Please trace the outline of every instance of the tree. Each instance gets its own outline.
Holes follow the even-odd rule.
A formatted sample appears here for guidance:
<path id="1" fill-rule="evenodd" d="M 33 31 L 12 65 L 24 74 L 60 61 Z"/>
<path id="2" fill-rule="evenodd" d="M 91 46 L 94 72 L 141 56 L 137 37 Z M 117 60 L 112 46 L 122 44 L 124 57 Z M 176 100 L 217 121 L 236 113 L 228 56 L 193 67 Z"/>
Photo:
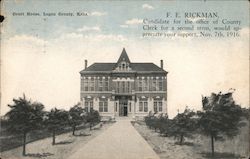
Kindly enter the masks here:
<path id="1" fill-rule="evenodd" d="M 72 128 L 72 135 L 76 135 L 75 134 L 76 127 L 84 122 L 85 122 L 85 112 L 83 108 L 78 104 L 74 106 L 75 107 L 70 108 L 69 113 L 69 124 Z"/>
<path id="2" fill-rule="evenodd" d="M 241 121 L 242 111 L 240 106 L 235 104 L 235 102 L 233 99 L 232 94 L 234 93 L 230 92 L 225 94 L 223 94 L 221 92 L 217 94 L 213 93 L 212 93 L 210 97 L 202 97 L 202 99 L 203 111 L 197 113 L 200 117 L 199 123 L 202 133 L 203 133 L 211 138 L 211 144 L 212 156 L 214 156 L 214 144 L 215 140 L 223 140 L 223 135 L 225 135 L 229 137 L 233 137 L 239 133 L 239 127 L 240 129 L 239 122 Z"/>
<path id="3" fill-rule="evenodd" d="M 90 112 L 87 113 L 87 118 L 86 116 L 87 122 L 89 123 L 89 127 L 91 131 L 92 129 L 92 128 L 96 122 L 97 123 L 100 122 L 100 116 L 98 111 L 91 109 L 90 108 Z"/>
<path id="4" fill-rule="evenodd" d="M 160 116 L 159 116 L 157 121 L 156 122 L 156 126 L 159 130 L 161 134 L 165 134 L 167 137 L 169 130 L 170 122 L 171 122 L 169 118 L 168 120 L 168 115 L 160 114 Z"/>
<path id="5" fill-rule="evenodd" d="M 186 107 L 186 108 L 183 113 L 178 113 L 174 118 L 169 126 L 168 132 L 169 136 L 174 136 L 174 137 L 179 139 L 179 144 L 182 145 L 185 139 L 185 137 L 192 137 L 192 134 L 196 128 L 197 123 L 197 119 L 195 119 L 195 112 L 194 112 Z"/>
<path id="6" fill-rule="evenodd" d="M 163 134 L 167 135 L 168 130 L 170 121 L 170 119 L 168 119 L 168 115 L 166 114 L 154 114 L 150 111 L 148 115 L 144 118 L 146 124 L 150 129 L 154 127 L 155 133 L 158 129 L 162 135 Z"/>
<path id="7" fill-rule="evenodd" d="M 158 123 L 159 125 L 158 119 L 156 115 L 156 113 L 152 113 L 151 110 L 148 115 L 148 117 L 147 115 L 144 119 L 146 124 L 151 130 L 153 127 L 156 133 L 156 130 L 159 128 Z"/>
<path id="8" fill-rule="evenodd" d="M 23 151 L 22 153 L 25 157 L 26 153 L 26 139 L 27 133 L 28 133 L 33 130 L 38 129 L 42 124 L 44 112 L 43 110 L 44 108 L 43 104 L 36 102 L 32 103 L 31 101 L 26 99 L 25 95 L 23 95 L 23 98 L 19 97 L 18 99 L 13 99 L 14 104 L 12 105 L 8 105 L 11 109 L 6 115 L 8 119 L 9 124 L 7 128 L 11 132 L 18 133 L 22 133 L 23 135 Z"/>
<path id="9" fill-rule="evenodd" d="M 64 110 L 59 110 L 61 109 L 54 108 L 53 110 L 52 108 L 50 112 L 48 112 L 46 122 L 45 122 L 47 127 L 50 132 L 52 132 L 52 145 L 55 145 L 56 141 L 55 143 L 56 136 L 55 138 L 56 135 L 56 132 L 63 129 L 66 125 L 67 127 L 68 119 L 69 119 L 68 116 L 68 112 Z"/>

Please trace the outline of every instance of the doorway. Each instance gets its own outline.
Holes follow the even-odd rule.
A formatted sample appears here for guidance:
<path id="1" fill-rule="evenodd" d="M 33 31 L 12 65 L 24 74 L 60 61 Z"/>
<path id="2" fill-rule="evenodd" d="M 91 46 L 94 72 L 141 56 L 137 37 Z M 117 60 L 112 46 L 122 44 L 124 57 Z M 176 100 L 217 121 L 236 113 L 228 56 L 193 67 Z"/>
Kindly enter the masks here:
<path id="1" fill-rule="evenodd" d="M 119 102 L 119 116 L 127 116 L 128 114 L 128 100 L 126 99 L 120 99 Z"/>

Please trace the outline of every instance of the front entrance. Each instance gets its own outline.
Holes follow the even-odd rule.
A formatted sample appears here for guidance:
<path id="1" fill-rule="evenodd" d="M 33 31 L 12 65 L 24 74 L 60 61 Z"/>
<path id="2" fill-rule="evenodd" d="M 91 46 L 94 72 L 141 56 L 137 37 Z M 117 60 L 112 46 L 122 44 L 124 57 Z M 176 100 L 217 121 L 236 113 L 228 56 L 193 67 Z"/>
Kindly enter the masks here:
<path id="1" fill-rule="evenodd" d="M 127 116 L 128 114 L 128 100 L 126 99 L 120 99 L 119 102 L 119 116 Z"/>

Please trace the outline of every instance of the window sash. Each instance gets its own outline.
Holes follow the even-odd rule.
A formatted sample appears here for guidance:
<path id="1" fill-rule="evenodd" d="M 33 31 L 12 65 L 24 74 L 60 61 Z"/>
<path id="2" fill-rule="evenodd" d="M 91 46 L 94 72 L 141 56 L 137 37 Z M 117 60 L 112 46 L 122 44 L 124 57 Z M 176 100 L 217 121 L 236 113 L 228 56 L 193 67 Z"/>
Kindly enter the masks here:
<path id="1" fill-rule="evenodd" d="M 143 110 L 143 102 L 139 102 L 139 111 L 142 112 Z"/>
<path id="2" fill-rule="evenodd" d="M 162 112 L 163 102 L 161 101 L 154 101 L 154 110 L 155 114 L 157 112 Z"/>
<path id="3" fill-rule="evenodd" d="M 159 108 L 159 112 L 162 112 L 162 102 L 160 101 L 158 102 Z"/>
<path id="4" fill-rule="evenodd" d="M 138 85 L 138 91 L 142 91 L 142 82 L 139 78 Z"/>
<path id="5" fill-rule="evenodd" d="M 106 101 L 100 101 L 99 104 L 99 112 L 108 112 L 108 102 Z"/>
<path id="6" fill-rule="evenodd" d="M 108 104 L 106 100 L 104 103 L 104 110 L 102 111 L 107 112 L 108 112 Z"/>
<path id="7" fill-rule="evenodd" d="M 89 112 L 89 110 L 93 109 L 93 101 L 91 100 L 86 101 L 84 102 L 84 106 L 86 111 Z"/>
<path id="8" fill-rule="evenodd" d="M 148 102 L 144 102 L 144 112 L 148 112 Z"/>
<path id="9" fill-rule="evenodd" d="M 99 102 L 99 112 L 103 112 L 103 102 Z"/>
<path id="10" fill-rule="evenodd" d="M 157 102 L 154 102 L 154 111 L 156 114 L 157 110 Z"/>

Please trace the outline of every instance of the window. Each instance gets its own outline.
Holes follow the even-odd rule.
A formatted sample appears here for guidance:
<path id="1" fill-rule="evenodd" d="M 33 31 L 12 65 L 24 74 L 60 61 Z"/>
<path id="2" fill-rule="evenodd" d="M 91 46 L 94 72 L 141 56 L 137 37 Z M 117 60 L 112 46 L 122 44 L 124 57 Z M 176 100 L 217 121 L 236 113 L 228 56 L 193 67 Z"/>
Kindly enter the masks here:
<path id="1" fill-rule="evenodd" d="M 142 91 L 142 81 L 143 80 L 139 79 L 138 84 L 138 91 Z"/>
<path id="2" fill-rule="evenodd" d="M 144 112 L 148 112 L 148 102 L 144 102 Z"/>
<path id="3" fill-rule="evenodd" d="M 157 102 L 154 102 L 154 112 L 158 112 L 157 106 Z"/>
<path id="4" fill-rule="evenodd" d="M 143 91 L 148 91 L 148 80 L 147 79 L 142 81 L 143 83 Z"/>
<path id="5" fill-rule="evenodd" d="M 86 79 L 88 78 L 84 79 L 84 91 L 88 91 L 88 79 Z"/>
<path id="6" fill-rule="evenodd" d="M 163 104 L 162 101 L 156 100 L 154 102 L 154 111 L 155 113 L 160 112 L 162 112 L 162 108 Z"/>
<path id="7" fill-rule="evenodd" d="M 157 80 L 153 79 L 152 84 L 152 91 L 156 91 L 157 89 L 156 85 L 156 81 Z"/>
<path id="8" fill-rule="evenodd" d="M 117 112 L 117 104 L 116 102 L 115 108 L 115 112 Z"/>
<path id="9" fill-rule="evenodd" d="M 84 79 L 81 79 L 81 91 L 84 91 Z"/>
<path id="10" fill-rule="evenodd" d="M 93 110 L 93 101 L 90 101 L 89 106 L 90 104 L 90 110 Z"/>
<path id="11" fill-rule="evenodd" d="M 99 79 L 99 86 L 98 84 L 99 88 L 99 91 L 103 91 L 103 83 L 102 79 Z"/>
<path id="12" fill-rule="evenodd" d="M 159 110 L 159 112 L 162 112 L 162 102 L 160 102 L 162 101 L 158 102 Z"/>
<path id="13" fill-rule="evenodd" d="M 94 91 L 94 79 L 92 77 L 90 81 L 89 79 L 89 91 Z"/>
<path id="14" fill-rule="evenodd" d="M 116 90 L 117 88 L 117 93 L 120 93 L 120 82 L 118 80 L 117 85 Z"/>
<path id="15" fill-rule="evenodd" d="M 88 107 L 88 102 L 85 101 L 85 104 L 84 104 L 86 112 L 89 112 Z"/>
<path id="16" fill-rule="evenodd" d="M 131 112 L 131 103 L 129 103 L 129 112 Z"/>
<path id="17" fill-rule="evenodd" d="M 122 81 L 122 93 L 125 93 L 125 81 Z"/>
<path id="18" fill-rule="evenodd" d="M 129 93 L 130 91 L 130 82 L 127 82 L 126 92 Z"/>
<path id="19" fill-rule="evenodd" d="M 139 111 L 141 112 L 145 111 L 143 112 L 148 112 L 148 102 L 146 101 L 140 101 L 139 104 Z"/>
<path id="20" fill-rule="evenodd" d="M 161 78 L 158 83 L 159 85 L 159 91 L 163 91 L 163 82 Z"/>
<path id="21" fill-rule="evenodd" d="M 84 105 L 86 112 L 89 112 L 92 108 L 93 110 L 93 101 L 91 100 L 87 101 L 85 101 Z"/>
<path id="22" fill-rule="evenodd" d="M 99 104 L 99 112 L 108 112 L 108 102 L 106 101 L 100 101 Z"/>
<path id="23" fill-rule="evenodd" d="M 142 112 L 143 110 L 143 102 L 139 102 L 139 111 Z"/>
<path id="24" fill-rule="evenodd" d="M 106 100 L 104 103 L 104 112 L 108 112 L 108 102 Z"/>
<path id="25" fill-rule="evenodd" d="M 104 82 L 104 91 L 108 91 L 108 87 L 109 83 L 108 79 L 106 78 Z"/>

